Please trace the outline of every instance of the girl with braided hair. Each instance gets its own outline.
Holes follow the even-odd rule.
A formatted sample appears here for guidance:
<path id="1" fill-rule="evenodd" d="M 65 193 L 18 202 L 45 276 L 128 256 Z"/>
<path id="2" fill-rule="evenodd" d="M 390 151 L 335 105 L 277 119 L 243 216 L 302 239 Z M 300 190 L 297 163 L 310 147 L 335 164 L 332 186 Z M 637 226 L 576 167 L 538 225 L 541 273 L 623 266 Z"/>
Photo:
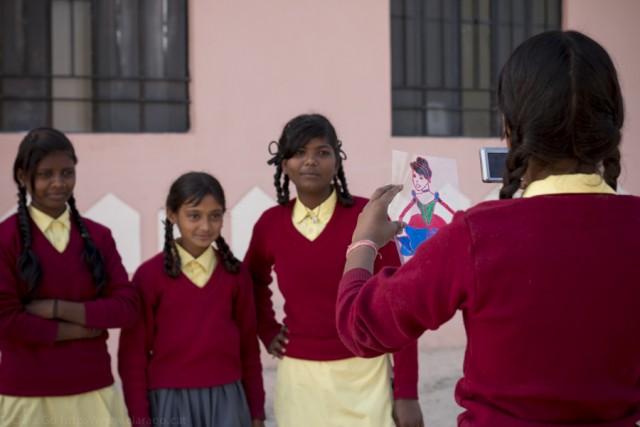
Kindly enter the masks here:
<path id="1" fill-rule="evenodd" d="M 262 427 L 264 418 L 264 395 L 259 345 L 256 333 L 256 319 L 251 278 L 246 270 L 234 256 L 221 234 L 226 205 L 224 192 L 218 180 L 204 172 L 189 172 L 179 177 L 171 186 L 166 200 L 165 243 L 163 251 L 141 265 L 132 279 L 141 293 L 142 314 L 136 325 L 121 332 L 119 351 L 119 369 L 128 410 L 134 424 L 240 427 Z M 175 224 L 182 236 L 174 240 L 173 231 Z"/>
<path id="2" fill-rule="evenodd" d="M 268 163 L 276 167 L 275 184 L 279 205 L 264 212 L 255 225 L 245 260 L 253 278 L 258 318 L 258 334 L 270 354 L 279 359 L 274 404 L 276 422 L 279 427 L 318 426 L 383 427 L 394 425 L 394 416 L 398 426 L 422 426 L 422 416 L 417 397 L 418 364 L 416 342 L 409 343 L 406 348 L 394 354 L 394 375 L 392 387 L 387 356 L 370 359 L 357 358 L 338 338 L 335 322 L 335 308 L 337 289 L 344 265 L 344 254 L 357 219 L 367 200 L 349 194 L 343 166 L 346 156 L 333 126 L 327 118 L 319 114 L 305 114 L 293 118 L 285 125 L 279 140 L 270 144 L 271 158 Z M 276 320 L 270 288 L 272 268 L 276 272 L 278 286 L 285 300 L 283 324 Z M 399 258 L 394 245 L 382 249 L 376 268 L 399 264 Z M 290 201 L 289 184 L 293 182 L 298 197 Z"/>
<path id="3" fill-rule="evenodd" d="M 373 275 L 373 255 L 360 247 L 349 254 L 338 298 L 338 328 L 346 346 L 357 354 L 370 357 L 399 348 L 416 339 L 427 329 L 436 329 L 461 309 L 467 334 L 467 347 L 462 378 L 456 386 L 456 400 L 465 410 L 458 418 L 458 426 L 498 427 L 589 426 L 613 427 L 636 426 L 640 418 L 640 261 L 640 197 L 615 194 L 620 169 L 620 146 L 624 104 L 614 64 L 602 45 L 577 31 L 550 31 L 531 37 L 513 52 L 498 78 L 498 104 L 505 123 L 508 151 L 501 200 L 486 202 L 455 214 L 453 221 L 418 248 L 414 257 L 401 267 Z M 354 243 L 364 238 L 380 245 L 390 241 L 403 225 L 386 220 L 387 206 L 402 188 L 391 185 L 377 189 L 360 218 L 353 235 Z M 523 186 L 522 198 L 512 197 Z"/>
<path id="4" fill-rule="evenodd" d="M 121 394 L 114 384 L 106 342 L 108 337 L 107 329 L 131 326 L 136 320 L 139 304 L 137 293 L 129 280 L 109 229 L 79 215 L 73 194 L 76 181 L 77 158 L 72 144 L 64 134 L 52 128 L 39 128 L 29 131 L 20 144 L 13 171 L 19 197 L 17 213 L 0 223 L 0 426 L 29 424 L 130 425 Z"/>

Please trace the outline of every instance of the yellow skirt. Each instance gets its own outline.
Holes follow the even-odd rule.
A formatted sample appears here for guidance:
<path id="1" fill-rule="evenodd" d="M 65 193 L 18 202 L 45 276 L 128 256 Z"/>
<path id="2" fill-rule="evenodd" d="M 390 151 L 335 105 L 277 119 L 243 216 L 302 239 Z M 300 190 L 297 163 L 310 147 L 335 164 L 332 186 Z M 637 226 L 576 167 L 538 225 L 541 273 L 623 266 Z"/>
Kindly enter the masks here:
<path id="1" fill-rule="evenodd" d="M 40 397 L 23 397 L 0 395 L 0 427 L 29 426 L 71 426 L 130 427 L 131 425 L 121 393 L 117 386 L 113 385 L 102 389 L 76 395 L 66 396 Z"/>
<path id="2" fill-rule="evenodd" d="M 371 359 L 355 358 L 332 361 L 313 361 L 285 357 L 278 363 L 274 401 L 275 416 L 278 427 L 345 427 L 393 427 L 392 408 L 393 401 L 389 365 L 387 355 Z"/>

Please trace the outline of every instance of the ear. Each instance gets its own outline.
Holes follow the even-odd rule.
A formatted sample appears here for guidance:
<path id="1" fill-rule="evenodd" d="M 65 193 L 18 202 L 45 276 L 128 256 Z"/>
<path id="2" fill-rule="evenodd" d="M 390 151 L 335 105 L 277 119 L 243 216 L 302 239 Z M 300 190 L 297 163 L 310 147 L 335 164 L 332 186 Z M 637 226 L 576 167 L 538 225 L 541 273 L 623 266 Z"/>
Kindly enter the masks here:
<path id="1" fill-rule="evenodd" d="M 18 169 L 16 173 L 16 177 L 18 181 L 22 187 L 27 188 L 27 178 L 25 173 L 23 169 Z"/>
<path id="2" fill-rule="evenodd" d="M 282 171 L 284 175 L 288 175 L 287 160 L 288 159 L 283 159 L 281 162 Z"/>
<path id="3" fill-rule="evenodd" d="M 169 209 L 167 209 L 166 212 L 166 216 L 169 221 L 173 224 L 176 224 L 177 222 L 177 213 Z"/>

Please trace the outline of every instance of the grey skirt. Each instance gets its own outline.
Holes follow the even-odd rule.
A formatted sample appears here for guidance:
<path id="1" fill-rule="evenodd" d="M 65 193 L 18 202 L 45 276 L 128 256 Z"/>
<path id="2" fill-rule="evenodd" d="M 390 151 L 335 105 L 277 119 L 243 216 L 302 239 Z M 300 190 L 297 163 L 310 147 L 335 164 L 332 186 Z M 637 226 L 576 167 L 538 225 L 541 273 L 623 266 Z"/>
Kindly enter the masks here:
<path id="1" fill-rule="evenodd" d="M 236 382 L 220 386 L 208 388 L 176 389 L 153 389 L 149 391 L 150 410 L 154 426 L 205 427 L 251 427 L 251 417 L 241 381 Z"/>

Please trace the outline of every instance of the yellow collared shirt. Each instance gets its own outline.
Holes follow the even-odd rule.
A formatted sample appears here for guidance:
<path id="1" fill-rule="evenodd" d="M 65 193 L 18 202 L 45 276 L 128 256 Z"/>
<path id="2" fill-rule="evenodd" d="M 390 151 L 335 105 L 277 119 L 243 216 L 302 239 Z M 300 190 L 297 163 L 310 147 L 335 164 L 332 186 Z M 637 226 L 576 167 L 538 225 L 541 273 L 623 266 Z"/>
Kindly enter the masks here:
<path id="1" fill-rule="evenodd" d="M 329 197 L 322 203 L 314 209 L 309 209 L 297 198 L 293 208 L 292 218 L 293 224 L 300 233 L 309 240 L 312 241 L 316 239 L 324 229 L 331 218 L 335 209 L 337 201 L 337 194 L 335 188 Z"/>
<path id="2" fill-rule="evenodd" d="M 58 218 L 54 218 L 30 205 L 28 208 L 29 214 L 38 228 L 41 230 L 47 239 L 54 247 L 58 252 L 62 253 L 66 248 L 69 242 L 70 232 L 70 215 L 68 207 L 65 210 Z"/>
<path id="3" fill-rule="evenodd" d="M 552 175 L 542 180 L 535 181 L 528 185 L 521 197 L 532 197 L 540 195 L 580 193 L 594 193 L 617 194 L 610 186 L 606 184 L 603 178 L 597 174 L 568 174 L 566 175 Z"/>
<path id="4" fill-rule="evenodd" d="M 181 271 L 197 286 L 201 288 L 209 281 L 217 265 L 217 261 L 212 247 L 210 247 L 202 254 L 197 258 L 195 258 L 178 243 L 176 245 L 181 261 Z"/>

